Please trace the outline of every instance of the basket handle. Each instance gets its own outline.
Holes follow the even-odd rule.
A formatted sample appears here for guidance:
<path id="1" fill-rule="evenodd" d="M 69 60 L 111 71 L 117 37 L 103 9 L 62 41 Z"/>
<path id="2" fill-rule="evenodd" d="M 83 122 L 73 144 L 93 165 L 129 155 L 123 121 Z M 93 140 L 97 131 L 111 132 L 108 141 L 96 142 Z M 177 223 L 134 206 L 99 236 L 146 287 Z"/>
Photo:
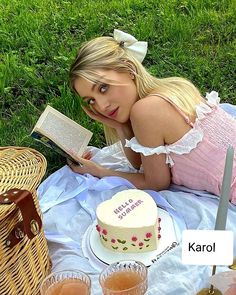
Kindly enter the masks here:
<path id="1" fill-rule="evenodd" d="M 11 248 L 17 244 L 20 240 L 24 238 L 25 234 L 27 235 L 30 240 L 34 238 L 40 231 L 42 227 L 42 222 L 40 216 L 39 216 L 35 207 L 32 195 L 29 191 L 25 190 L 15 189 L 11 189 L 6 192 L 0 195 L 0 204 L 5 204 L 5 205 L 14 203 L 21 213 L 23 219 L 24 220 L 15 225 L 12 231 L 7 238 L 6 245 Z"/>

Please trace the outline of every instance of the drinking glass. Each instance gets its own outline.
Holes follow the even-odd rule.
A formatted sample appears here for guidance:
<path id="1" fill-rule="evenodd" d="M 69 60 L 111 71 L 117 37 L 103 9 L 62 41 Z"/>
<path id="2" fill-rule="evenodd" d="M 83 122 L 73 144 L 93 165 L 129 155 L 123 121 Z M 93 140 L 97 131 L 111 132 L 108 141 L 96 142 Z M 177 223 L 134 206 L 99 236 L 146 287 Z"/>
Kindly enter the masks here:
<path id="1" fill-rule="evenodd" d="M 78 270 L 63 270 L 65 271 L 56 272 L 52 273 L 44 279 L 41 285 L 40 290 L 40 294 L 43 295 L 89 295 L 91 290 L 91 281 L 89 276 L 83 272 Z"/>
<path id="2" fill-rule="evenodd" d="M 126 260 L 124 261 L 117 262 L 110 265 L 102 271 L 99 277 L 99 282 L 101 286 L 104 295 L 142 295 L 146 292 L 148 287 L 147 276 L 147 267 L 143 263 L 131 260 Z"/>

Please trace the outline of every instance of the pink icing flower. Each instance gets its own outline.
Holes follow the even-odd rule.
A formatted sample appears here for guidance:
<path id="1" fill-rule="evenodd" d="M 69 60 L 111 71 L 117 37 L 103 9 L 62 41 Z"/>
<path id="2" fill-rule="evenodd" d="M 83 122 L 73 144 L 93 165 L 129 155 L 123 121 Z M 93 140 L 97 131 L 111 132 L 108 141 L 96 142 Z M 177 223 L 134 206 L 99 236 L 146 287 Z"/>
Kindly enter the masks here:
<path id="1" fill-rule="evenodd" d="M 97 224 L 96 227 L 96 229 L 99 233 L 101 231 L 101 227 Z"/>
<path id="2" fill-rule="evenodd" d="M 140 242 L 139 245 L 141 247 L 144 245 L 143 242 Z"/>
<path id="3" fill-rule="evenodd" d="M 147 234 L 146 232 L 146 238 L 151 238 L 152 237 L 152 233 L 148 232 Z"/>
<path id="4" fill-rule="evenodd" d="M 115 243 L 117 241 L 115 239 L 111 239 L 111 243 Z"/>
<path id="5" fill-rule="evenodd" d="M 135 236 L 134 236 L 130 239 L 134 242 L 138 241 L 137 240 L 137 237 Z"/>
<path id="6" fill-rule="evenodd" d="M 102 234 L 107 235 L 107 231 L 108 230 L 104 229 L 102 230 Z"/>
<path id="7" fill-rule="evenodd" d="M 158 233 L 158 239 L 162 238 L 161 237 L 160 233 L 159 235 Z"/>

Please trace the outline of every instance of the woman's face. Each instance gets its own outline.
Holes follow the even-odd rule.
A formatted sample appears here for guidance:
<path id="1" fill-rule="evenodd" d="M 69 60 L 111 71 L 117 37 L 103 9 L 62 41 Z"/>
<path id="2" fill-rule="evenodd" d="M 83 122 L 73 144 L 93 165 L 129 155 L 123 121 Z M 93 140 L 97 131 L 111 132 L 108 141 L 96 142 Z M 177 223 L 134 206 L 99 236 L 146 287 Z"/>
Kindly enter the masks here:
<path id="1" fill-rule="evenodd" d="M 128 73 L 121 73 L 111 70 L 100 70 L 95 72 L 99 75 L 98 82 L 94 83 L 87 80 L 81 77 L 77 78 L 74 83 L 74 87 L 79 96 L 89 105 L 90 105 L 92 109 L 106 117 L 107 117 L 121 123 L 124 123 L 128 121 L 130 116 L 130 112 L 133 105 L 138 99 L 138 95 L 136 86 L 132 75 Z"/>

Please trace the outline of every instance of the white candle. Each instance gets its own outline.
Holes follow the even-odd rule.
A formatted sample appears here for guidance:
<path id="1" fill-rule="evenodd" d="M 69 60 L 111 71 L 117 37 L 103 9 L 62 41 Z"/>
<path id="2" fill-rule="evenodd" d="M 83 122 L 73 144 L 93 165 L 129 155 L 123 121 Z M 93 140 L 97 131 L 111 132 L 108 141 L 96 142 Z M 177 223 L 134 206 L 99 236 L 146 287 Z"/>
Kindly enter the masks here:
<path id="1" fill-rule="evenodd" d="M 229 146 L 227 150 L 225 165 L 224 172 L 223 181 L 222 185 L 221 192 L 217 214 L 215 226 L 215 230 L 225 230 L 226 222 L 227 218 L 227 214 L 229 202 L 230 190 L 232 178 L 233 159 L 234 157 L 234 150 L 232 146 Z"/>

